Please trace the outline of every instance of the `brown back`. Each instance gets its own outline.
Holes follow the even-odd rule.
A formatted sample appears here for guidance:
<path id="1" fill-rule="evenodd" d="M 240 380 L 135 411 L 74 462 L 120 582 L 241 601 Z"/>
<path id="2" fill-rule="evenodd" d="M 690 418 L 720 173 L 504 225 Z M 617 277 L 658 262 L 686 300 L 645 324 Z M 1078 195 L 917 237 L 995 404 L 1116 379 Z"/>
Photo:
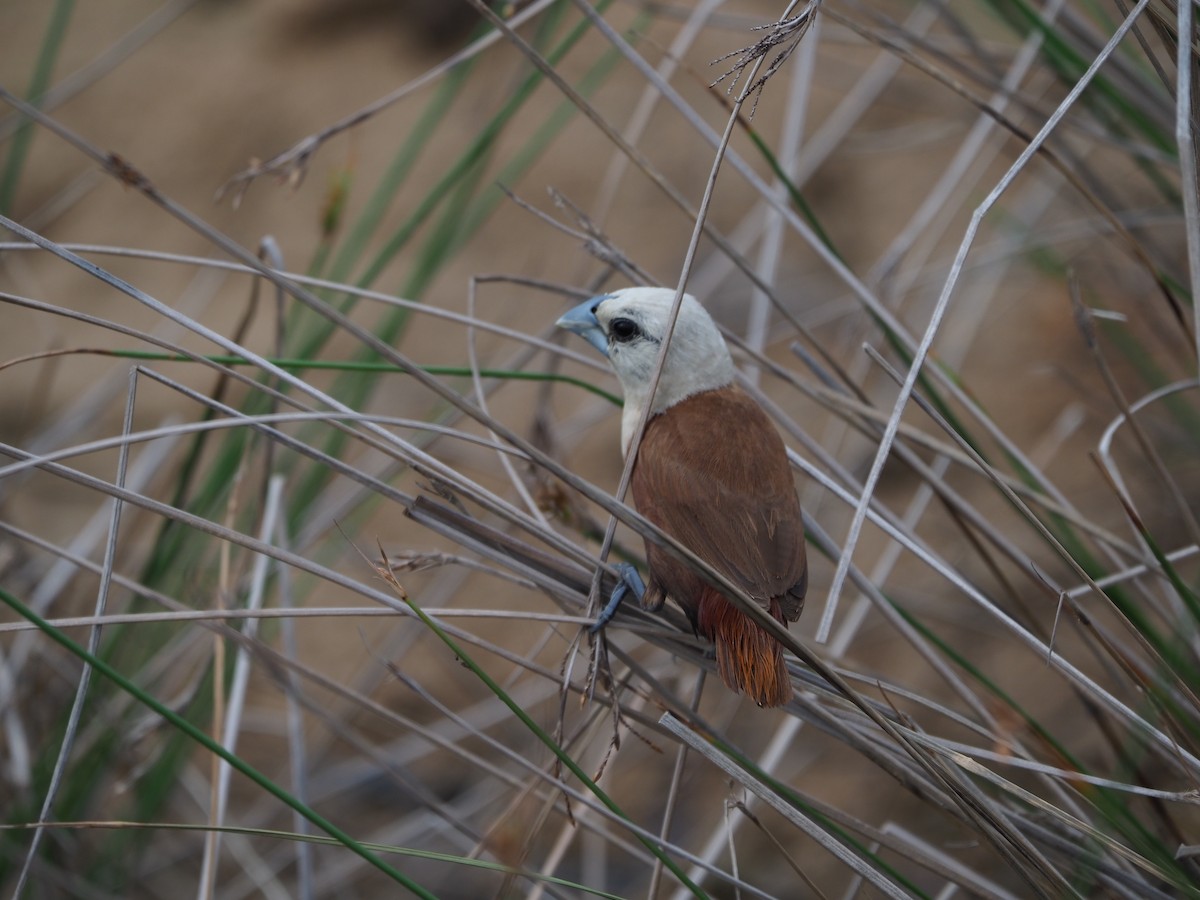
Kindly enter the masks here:
<path id="1" fill-rule="evenodd" d="M 631 488 L 638 511 L 709 563 L 768 610 L 773 599 L 785 619 L 793 621 L 800 615 L 807 584 L 807 570 L 801 513 L 783 441 L 756 401 L 734 386 L 696 394 L 649 420 L 632 476 Z M 696 622 L 699 602 L 709 583 L 650 541 L 646 543 L 651 579 Z"/>

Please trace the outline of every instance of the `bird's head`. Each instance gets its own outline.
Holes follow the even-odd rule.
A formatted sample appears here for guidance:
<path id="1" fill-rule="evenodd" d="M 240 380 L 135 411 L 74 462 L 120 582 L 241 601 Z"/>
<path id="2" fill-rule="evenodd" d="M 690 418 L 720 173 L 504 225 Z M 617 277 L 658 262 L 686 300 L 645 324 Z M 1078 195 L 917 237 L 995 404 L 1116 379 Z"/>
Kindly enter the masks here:
<path id="1" fill-rule="evenodd" d="M 622 385 L 626 401 L 625 423 L 627 431 L 631 417 L 635 423 L 647 402 L 650 384 L 666 333 L 675 291 L 663 288 L 635 287 L 594 297 L 565 313 L 555 324 L 582 336 L 608 358 Z M 694 297 L 685 294 L 669 345 L 668 354 L 651 409 L 652 415 L 661 412 L 693 394 L 727 386 L 733 382 L 734 367 L 724 340 L 709 314 Z"/>

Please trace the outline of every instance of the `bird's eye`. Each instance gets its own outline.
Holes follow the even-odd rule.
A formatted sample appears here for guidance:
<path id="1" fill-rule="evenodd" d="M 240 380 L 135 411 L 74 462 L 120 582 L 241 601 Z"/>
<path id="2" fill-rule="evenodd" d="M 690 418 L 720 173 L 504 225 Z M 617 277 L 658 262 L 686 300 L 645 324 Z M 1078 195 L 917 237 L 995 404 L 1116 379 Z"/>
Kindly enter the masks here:
<path id="1" fill-rule="evenodd" d="M 637 337 L 640 333 L 639 326 L 633 320 L 625 318 L 616 318 L 610 324 L 610 333 L 615 340 L 622 343 L 630 341 Z"/>

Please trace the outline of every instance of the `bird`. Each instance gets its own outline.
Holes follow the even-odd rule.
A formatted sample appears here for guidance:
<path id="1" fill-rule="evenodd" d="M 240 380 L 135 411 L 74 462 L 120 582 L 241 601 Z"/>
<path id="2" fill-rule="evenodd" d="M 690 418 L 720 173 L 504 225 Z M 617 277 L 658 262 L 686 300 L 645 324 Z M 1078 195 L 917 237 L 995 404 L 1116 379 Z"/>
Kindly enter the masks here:
<path id="1" fill-rule="evenodd" d="M 630 488 L 638 512 L 722 574 L 784 626 L 800 617 L 807 588 L 807 563 L 801 510 L 784 442 L 760 405 L 735 383 L 735 368 L 727 346 L 713 319 L 696 298 L 684 293 L 655 395 L 650 397 L 651 382 L 668 328 L 676 291 L 667 288 L 631 287 L 596 296 L 562 314 L 555 325 L 581 336 L 609 360 L 625 394 L 620 446 L 625 457 L 646 406 L 651 411 L 633 465 Z M 617 566 L 621 579 L 593 628 L 603 627 L 626 595 L 632 592 L 645 610 L 658 611 L 669 598 L 685 612 L 697 634 L 713 643 L 718 673 L 730 691 L 746 695 L 761 707 L 780 707 L 792 699 L 792 688 L 779 643 L 695 569 L 647 538 L 648 585 L 631 563 Z"/>

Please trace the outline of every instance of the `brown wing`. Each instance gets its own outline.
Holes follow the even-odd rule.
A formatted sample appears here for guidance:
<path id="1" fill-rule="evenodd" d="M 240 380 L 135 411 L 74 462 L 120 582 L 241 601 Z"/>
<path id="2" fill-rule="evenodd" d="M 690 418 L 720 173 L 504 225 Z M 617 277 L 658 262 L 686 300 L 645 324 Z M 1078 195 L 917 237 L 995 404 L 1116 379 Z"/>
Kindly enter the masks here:
<path id="1" fill-rule="evenodd" d="M 648 422 L 632 477 L 631 490 L 639 511 L 710 564 L 766 607 L 776 598 L 786 619 L 795 620 L 800 614 L 807 583 L 806 558 L 800 509 L 783 442 L 757 403 L 739 389 L 732 387 L 693 395 Z M 695 620 L 700 597 L 708 582 L 649 541 L 647 547 L 651 578 Z"/>

